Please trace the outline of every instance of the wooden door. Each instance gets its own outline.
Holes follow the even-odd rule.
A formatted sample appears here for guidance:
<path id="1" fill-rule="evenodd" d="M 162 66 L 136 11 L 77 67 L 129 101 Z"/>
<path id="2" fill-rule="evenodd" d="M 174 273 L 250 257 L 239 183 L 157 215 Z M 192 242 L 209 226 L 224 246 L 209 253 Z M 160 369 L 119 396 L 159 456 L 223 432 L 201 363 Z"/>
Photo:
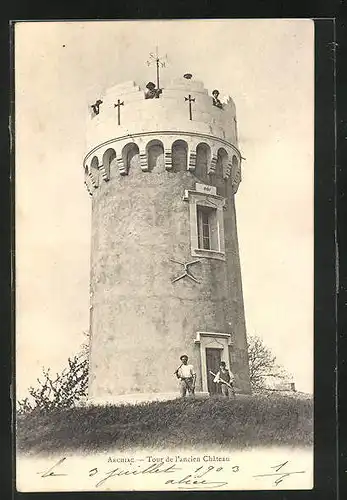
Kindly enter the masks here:
<path id="1" fill-rule="evenodd" d="M 210 370 L 211 371 L 216 374 L 218 372 L 221 359 L 221 349 L 215 348 L 206 348 L 206 357 L 207 375 L 207 379 L 208 391 L 211 395 L 221 393 L 219 385 L 213 382 L 214 377 L 210 374 Z"/>

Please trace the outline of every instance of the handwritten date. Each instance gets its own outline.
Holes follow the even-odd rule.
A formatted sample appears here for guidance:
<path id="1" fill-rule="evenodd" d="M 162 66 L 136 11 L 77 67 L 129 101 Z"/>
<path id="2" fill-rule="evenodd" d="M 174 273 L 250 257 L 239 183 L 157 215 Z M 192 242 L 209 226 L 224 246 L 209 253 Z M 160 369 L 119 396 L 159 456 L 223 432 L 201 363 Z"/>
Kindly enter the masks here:
<path id="1" fill-rule="evenodd" d="M 95 467 L 86 471 L 87 475 L 96 479 L 95 487 L 99 488 L 112 479 L 118 478 L 124 476 L 132 476 L 154 474 L 162 476 L 165 485 L 174 485 L 179 489 L 217 489 L 227 485 L 229 481 L 224 481 L 226 475 L 229 480 L 231 474 L 240 472 L 240 467 L 236 465 L 227 468 L 220 466 L 204 465 L 183 470 L 182 468 L 173 463 L 169 464 L 162 461 L 158 463 L 153 463 L 145 466 L 142 464 L 137 465 L 133 464 L 130 468 L 118 467 L 106 472 Z M 271 471 L 255 475 L 252 477 L 269 477 L 274 478 L 274 483 L 277 487 L 284 479 L 296 474 L 302 474 L 306 471 L 290 471 L 286 468 L 288 461 L 275 466 L 270 467 Z M 42 478 L 48 478 L 60 476 L 68 476 L 61 469 L 62 464 L 66 465 L 66 457 L 63 457 L 52 466 L 45 471 L 38 472 Z M 164 478 L 168 475 L 172 477 Z"/>

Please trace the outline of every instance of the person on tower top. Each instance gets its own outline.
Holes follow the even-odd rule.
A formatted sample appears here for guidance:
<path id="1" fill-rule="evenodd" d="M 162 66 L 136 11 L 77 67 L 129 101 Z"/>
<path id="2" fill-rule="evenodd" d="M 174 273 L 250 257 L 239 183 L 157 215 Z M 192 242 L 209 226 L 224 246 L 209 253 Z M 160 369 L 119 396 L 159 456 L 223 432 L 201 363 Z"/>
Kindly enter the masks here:
<path id="1" fill-rule="evenodd" d="M 192 364 L 188 364 L 188 356 L 184 354 L 179 359 L 183 362 L 180 366 L 175 372 L 175 374 L 179 380 L 180 393 L 181 397 L 185 397 L 188 391 L 188 395 L 193 396 L 195 392 L 196 373 Z"/>
<path id="2" fill-rule="evenodd" d="M 221 109 L 223 109 L 223 106 L 219 98 L 219 92 L 216 88 L 212 93 L 213 99 L 212 97 L 213 103 L 213 105 Z"/>
<path id="3" fill-rule="evenodd" d="M 103 104 L 103 101 L 99 99 L 95 102 L 95 103 L 91 105 L 91 107 L 93 111 L 94 115 L 98 115 L 100 111 L 100 105 Z"/>
<path id="4" fill-rule="evenodd" d="M 148 99 L 159 98 L 159 96 L 162 92 L 162 90 L 160 89 L 156 89 L 156 87 L 154 83 L 152 82 L 150 82 L 146 84 L 145 99 Z"/>

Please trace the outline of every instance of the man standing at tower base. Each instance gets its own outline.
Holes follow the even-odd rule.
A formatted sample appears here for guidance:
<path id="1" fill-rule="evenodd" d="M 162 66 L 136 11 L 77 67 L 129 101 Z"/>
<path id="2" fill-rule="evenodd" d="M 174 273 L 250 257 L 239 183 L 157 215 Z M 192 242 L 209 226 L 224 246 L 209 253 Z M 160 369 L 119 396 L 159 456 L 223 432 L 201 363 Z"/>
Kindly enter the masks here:
<path id="1" fill-rule="evenodd" d="M 214 378 L 214 382 L 221 385 L 221 391 L 223 396 L 235 398 L 235 392 L 233 384 L 234 380 L 234 376 L 232 372 L 227 369 L 225 361 L 221 361 L 219 370 Z"/>
<path id="2" fill-rule="evenodd" d="M 179 380 L 179 384 L 180 392 L 181 397 L 185 397 L 188 392 L 188 396 L 194 396 L 195 390 L 196 374 L 193 365 L 188 364 L 188 355 L 182 355 L 180 359 L 182 363 L 178 369 L 174 372 Z"/>

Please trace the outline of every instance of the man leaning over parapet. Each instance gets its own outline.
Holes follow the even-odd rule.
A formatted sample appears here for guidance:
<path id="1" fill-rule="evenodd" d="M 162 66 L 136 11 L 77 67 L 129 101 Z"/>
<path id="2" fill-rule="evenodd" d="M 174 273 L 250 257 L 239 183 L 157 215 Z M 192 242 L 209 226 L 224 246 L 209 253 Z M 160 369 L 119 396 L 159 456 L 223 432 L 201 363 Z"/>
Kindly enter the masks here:
<path id="1" fill-rule="evenodd" d="M 183 354 L 180 358 L 182 363 L 175 372 L 175 374 L 179 380 L 179 384 L 180 392 L 181 397 L 185 397 L 188 393 L 189 396 L 193 396 L 195 392 L 196 373 L 192 364 L 188 364 L 188 356 Z"/>
<path id="2" fill-rule="evenodd" d="M 162 92 L 162 90 L 161 89 L 157 89 L 154 83 L 152 82 L 148 82 L 146 86 L 145 97 L 145 99 L 148 99 L 159 98 L 159 97 Z"/>

